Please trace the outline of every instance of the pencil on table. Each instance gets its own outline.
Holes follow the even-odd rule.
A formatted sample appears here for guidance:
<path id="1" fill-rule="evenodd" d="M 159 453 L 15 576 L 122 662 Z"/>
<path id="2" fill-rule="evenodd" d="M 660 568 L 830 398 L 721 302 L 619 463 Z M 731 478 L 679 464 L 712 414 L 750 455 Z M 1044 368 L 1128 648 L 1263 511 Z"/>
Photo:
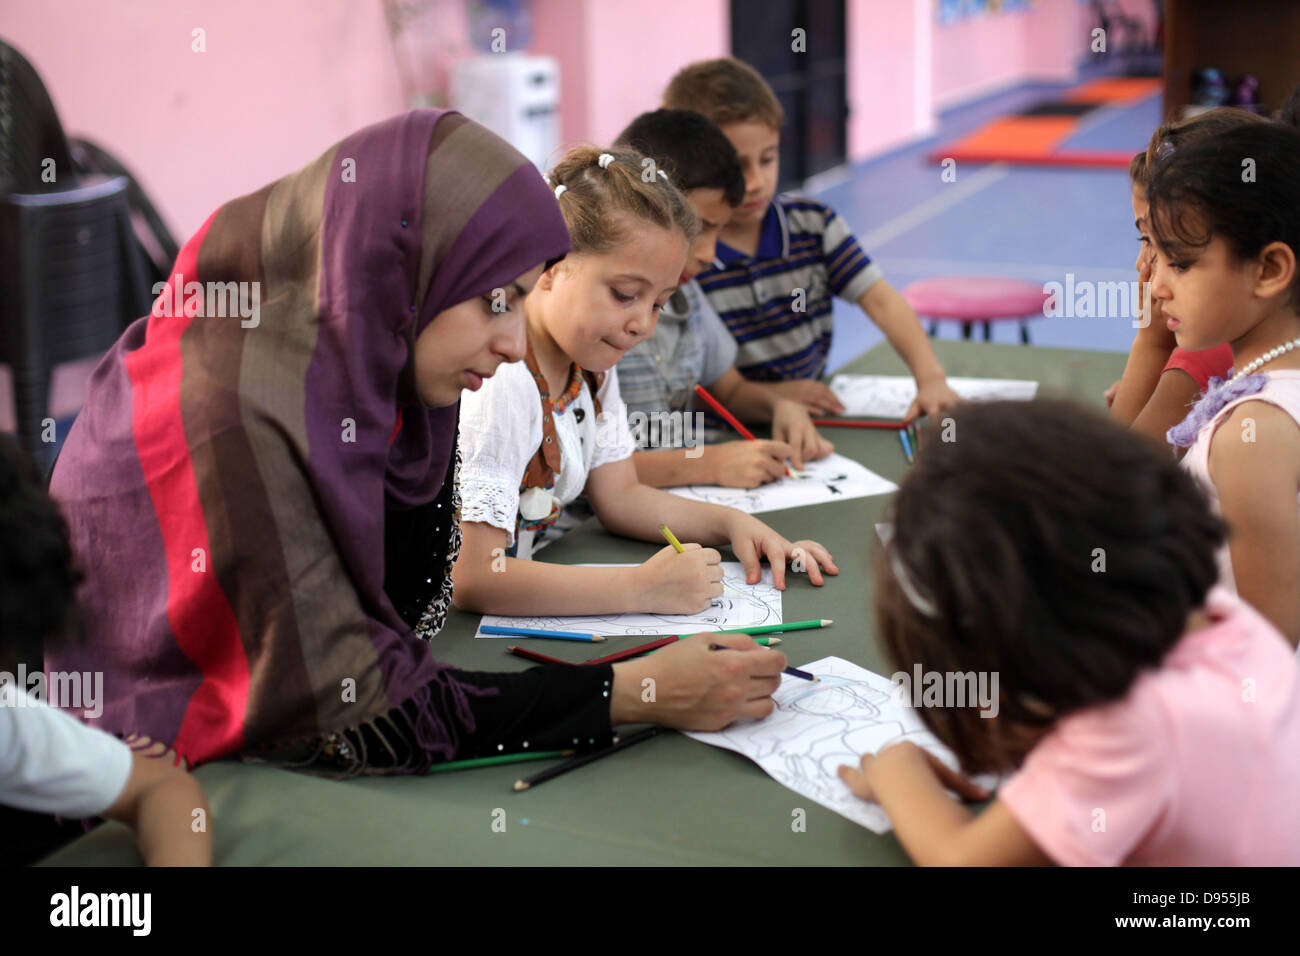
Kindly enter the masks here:
<path id="1" fill-rule="evenodd" d="M 596 665 L 608 663 L 613 663 L 650 653 L 662 647 L 675 643 L 689 635 L 671 635 L 601 657 L 581 662 L 585 665 Z M 753 641 L 762 646 L 770 646 L 782 643 L 781 638 L 756 637 Z"/>
<path id="2" fill-rule="evenodd" d="M 902 445 L 906 460 L 909 465 L 913 462 L 913 455 L 906 430 L 900 430 L 898 433 L 900 441 Z"/>
<path id="3" fill-rule="evenodd" d="M 584 642 L 602 642 L 606 640 L 605 636 L 591 633 L 538 629 L 508 626 L 480 625 L 480 631 L 484 634 L 498 636 L 516 636 Z"/>
<path id="4" fill-rule="evenodd" d="M 539 663 L 564 664 L 568 665 L 570 662 L 565 661 L 551 657 L 517 646 L 509 646 L 505 649 L 510 653 L 516 656 Z"/>
<path id="5" fill-rule="evenodd" d="M 901 422 L 840 419 L 827 419 L 813 418 L 812 423 L 818 427 L 843 427 L 890 430 L 899 430 L 905 427 Z"/>
<path id="6" fill-rule="evenodd" d="M 449 772 L 489 766 L 547 759 L 553 759 L 572 756 L 575 752 L 573 749 L 561 750 L 526 752 L 528 751 L 446 762 L 432 765 L 427 772 L 431 773 Z"/>
<path id="7" fill-rule="evenodd" d="M 524 791 L 563 774 L 650 738 L 660 733 L 663 728 L 655 725 L 625 738 L 615 738 L 615 742 L 609 747 L 587 754 L 577 756 L 555 767 L 529 778 L 516 781 L 512 789 L 516 792 Z"/>

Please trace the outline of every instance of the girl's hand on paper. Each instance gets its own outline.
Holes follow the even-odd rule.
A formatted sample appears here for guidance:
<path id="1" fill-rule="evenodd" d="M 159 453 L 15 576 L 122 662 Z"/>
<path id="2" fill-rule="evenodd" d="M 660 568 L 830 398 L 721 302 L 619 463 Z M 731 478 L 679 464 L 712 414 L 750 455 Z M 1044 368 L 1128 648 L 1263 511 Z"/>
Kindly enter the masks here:
<path id="1" fill-rule="evenodd" d="M 791 463 L 794 468 L 803 469 L 805 461 L 822 459 L 834 450 L 834 445 L 819 434 L 806 408 L 798 403 L 787 399 L 778 399 L 773 409 L 772 432 L 774 438 L 789 445 L 791 449 Z"/>
<path id="2" fill-rule="evenodd" d="M 988 799 L 990 792 L 949 767 L 933 754 L 908 740 L 884 748 L 877 754 L 864 754 L 860 760 L 860 766 L 840 765 L 838 775 L 860 799 L 878 802 L 879 788 L 907 776 L 923 776 L 931 778 L 963 799 L 980 801 Z"/>
<path id="3" fill-rule="evenodd" d="M 741 718 L 762 719 L 775 708 L 770 695 L 780 686 L 782 673 L 787 663 L 784 653 L 755 644 L 752 638 L 741 634 L 697 634 L 641 658 L 613 665 L 615 677 L 611 706 L 611 723 L 650 722 L 682 730 L 716 731 Z M 726 650 L 710 651 L 716 645 Z"/>
<path id="4" fill-rule="evenodd" d="M 706 447 L 704 452 L 711 460 L 715 484 L 726 487 L 751 488 L 776 480 L 784 476 L 786 471 L 786 459 L 795 455 L 794 449 L 783 441 L 765 440 L 737 440 Z"/>
<path id="5" fill-rule="evenodd" d="M 709 607 L 712 599 L 722 595 L 724 574 L 721 564 L 721 554 L 714 548 L 703 548 L 697 543 L 683 543 L 684 552 L 679 553 L 671 546 L 664 547 L 636 569 L 640 577 L 637 593 L 644 603 L 640 610 L 645 613 L 691 614 L 701 612 Z"/>
<path id="6" fill-rule="evenodd" d="M 825 547 L 816 542 L 807 540 L 793 543 L 754 517 L 733 509 L 728 528 L 728 534 L 733 552 L 745 568 L 747 584 L 756 584 L 761 580 L 762 570 L 761 559 L 766 556 L 771 567 L 775 586 L 782 591 L 785 587 L 786 561 L 790 561 L 796 572 L 806 571 L 815 587 L 824 584 L 823 573 L 839 574 L 831 555 Z"/>

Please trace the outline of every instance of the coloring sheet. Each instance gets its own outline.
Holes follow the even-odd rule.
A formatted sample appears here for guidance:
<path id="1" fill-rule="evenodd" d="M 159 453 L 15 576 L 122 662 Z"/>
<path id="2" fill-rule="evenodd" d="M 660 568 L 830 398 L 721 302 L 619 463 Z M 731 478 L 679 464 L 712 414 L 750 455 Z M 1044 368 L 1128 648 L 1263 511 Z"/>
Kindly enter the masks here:
<path id="1" fill-rule="evenodd" d="M 896 685 L 886 678 L 837 657 L 828 657 L 800 667 L 821 678 L 815 683 L 785 675 L 775 695 L 776 709 L 762 721 L 743 720 L 720 732 L 686 734 L 697 740 L 739 753 L 751 759 L 779 783 L 879 834 L 891 829 L 888 817 L 879 805 L 856 798 L 837 774 L 842 763 L 857 766 L 861 755 L 905 738 L 936 754 L 948 765 L 957 769 L 956 759 L 924 726 L 913 708 L 895 703 Z M 996 781 L 981 778 L 979 782 L 990 787 Z"/>
<path id="2" fill-rule="evenodd" d="M 696 485 L 664 489 L 688 499 L 727 506 L 753 514 L 887 493 L 897 490 L 897 485 L 858 463 L 835 452 L 823 459 L 806 463 L 802 471 L 791 470 L 791 476 L 751 489 Z"/>
<path id="3" fill-rule="evenodd" d="M 759 583 L 752 586 L 746 583 L 743 565 L 738 562 L 723 562 L 723 595 L 712 600 L 710 608 L 695 614 L 617 614 L 601 616 L 528 616 L 512 617 L 484 615 L 476 637 L 491 639 L 501 635 L 486 635 L 481 632 L 482 625 L 572 631 L 617 637 L 626 636 L 668 636 L 780 623 L 782 619 L 782 593 L 775 588 L 770 568 L 765 567 Z M 583 566 L 600 567 L 629 566 L 592 564 Z"/>
<path id="4" fill-rule="evenodd" d="M 889 376 L 841 374 L 833 377 L 829 386 L 845 407 L 844 417 L 865 417 L 895 420 L 902 419 L 916 396 L 916 382 L 910 376 Z M 947 381 L 950 387 L 964 399 L 971 401 L 1030 400 L 1035 396 L 1038 385 L 1037 381 L 948 377 Z"/>

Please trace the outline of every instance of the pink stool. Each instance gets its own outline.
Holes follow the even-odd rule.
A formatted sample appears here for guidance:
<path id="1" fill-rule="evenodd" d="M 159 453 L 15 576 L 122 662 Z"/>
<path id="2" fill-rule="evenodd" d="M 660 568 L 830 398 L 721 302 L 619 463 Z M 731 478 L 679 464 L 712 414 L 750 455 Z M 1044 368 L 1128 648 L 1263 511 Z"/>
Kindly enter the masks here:
<path id="1" fill-rule="evenodd" d="M 907 286 L 902 293 L 919 317 L 930 317 L 929 335 L 935 336 L 938 320 L 954 320 L 962 323 L 962 337 L 970 340 L 972 324 L 979 322 L 983 324 L 985 342 L 991 339 L 991 322 L 1003 320 L 1019 320 L 1022 344 L 1029 344 L 1028 319 L 1042 317 L 1044 304 L 1050 295 L 1041 286 L 1014 279 L 972 276 L 951 276 L 918 281 Z"/>

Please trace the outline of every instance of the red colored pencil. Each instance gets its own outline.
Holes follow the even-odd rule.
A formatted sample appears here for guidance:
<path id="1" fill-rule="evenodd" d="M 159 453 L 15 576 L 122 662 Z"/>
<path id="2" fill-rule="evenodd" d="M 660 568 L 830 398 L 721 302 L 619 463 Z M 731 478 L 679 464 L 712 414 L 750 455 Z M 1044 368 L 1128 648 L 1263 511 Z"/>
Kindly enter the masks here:
<path id="1" fill-rule="evenodd" d="M 551 657 L 517 646 L 507 646 L 507 651 L 515 655 L 531 661 L 542 663 L 569 664 L 570 662 Z"/>
<path id="2" fill-rule="evenodd" d="M 669 636 L 598 658 L 584 661 L 584 665 L 595 665 L 616 662 L 644 654 L 665 646 L 678 642 L 680 638 L 676 636 Z"/>
<path id="3" fill-rule="evenodd" d="M 814 425 L 820 427 L 844 427 L 893 430 L 901 430 L 906 427 L 900 422 L 888 421 L 871 421 L 840 419 L 811 419 Z"/>
<path id="4" fill-rule="evenodd" d="M 696 384 L 695 392 L 702 398 L 721 416 L 747 440 L 752 441 L 757 440 L 755 435 L 748 429 L 719 402 L 701 385 Z M 790 469 L 786 467 L 785 472 L 786 476 L 790 476 Z"/>
<path id="5" fill-rule="evenodd" d="M 702 386 L 697 384 L 695 388 L 696 393 L 701 397 L 721 416 L 747 440 L 756 440 L 756 436 L 751 432 Z"/>

